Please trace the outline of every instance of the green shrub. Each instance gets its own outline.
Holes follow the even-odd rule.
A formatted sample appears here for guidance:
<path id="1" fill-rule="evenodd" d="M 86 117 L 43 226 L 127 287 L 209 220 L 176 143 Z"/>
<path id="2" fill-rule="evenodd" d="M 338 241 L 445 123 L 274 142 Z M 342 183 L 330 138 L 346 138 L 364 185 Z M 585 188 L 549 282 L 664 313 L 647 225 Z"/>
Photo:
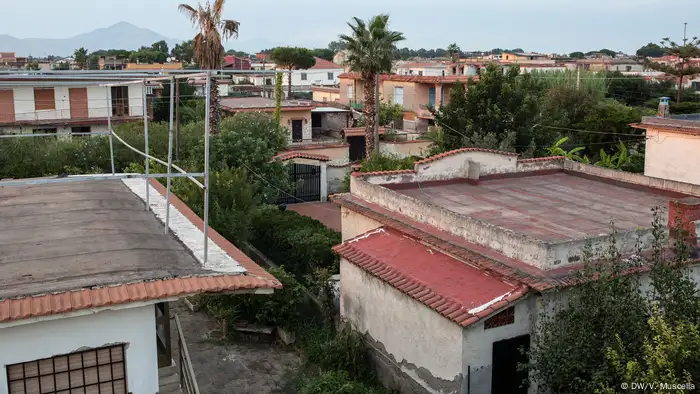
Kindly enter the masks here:
<path id="1" fill-rule="evenodd" d="M 315 268 L 332 268 L 333 272 L 337 272 L 338 258 L 331 252 L 331 247 L 341 242 L 340 233 L 329 229 L 318 221 L 291 211 L 282 211 L 275 206 L 263 206 L 254 213 L 252 220 L 253 234 L 250 242 L 264 254 L 278 264 L 282 264 L 295 276 L 297 280 L 305 282 L 307 276 L 313 273 Z"/>
<path id="2" fill-rule="evenodd" d="M 361 163 L 361 172 L 368 172 L 385 171 L 396 170 L 413 169 L 416 161 L 420 159 L 420 158 L 412 156 L 407 157 L 403 157 L 393 154 L 375 154 L 369 159 L 365 158 Z"/>
<path id="3" fill-rule="evenodd" d="M 303 349 L 306 362 L 324 370 L 338 370 L 346 373 L 353 378 L 362 381 L 373 381 L 375 376 L 370 366 L 369 354 L 361 334 L 347 327 L 338 332 L 327 326 L 321 329 L 307 330 L 303 334 Z"/>
<path id="4" fill-rule="evenodd" d="M 300 394 L 375 394 L 388 393 L 387 389 L 373 387 L 361 382 L 352 379 L 347 372 L 331 370 L 314 377 L 303 377 L 298 380 L 297 392 Z"/>

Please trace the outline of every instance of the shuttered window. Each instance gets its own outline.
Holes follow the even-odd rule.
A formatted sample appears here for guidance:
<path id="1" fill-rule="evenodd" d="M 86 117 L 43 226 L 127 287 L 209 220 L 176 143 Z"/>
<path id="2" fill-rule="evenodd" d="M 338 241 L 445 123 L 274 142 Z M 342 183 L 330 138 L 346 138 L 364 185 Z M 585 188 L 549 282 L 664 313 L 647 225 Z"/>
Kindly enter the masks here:
<path id="1" fill-rule="evenodd" d="M 88 350 L 50 358 L 15 364 L 7 366 L 8 394 L 127 394 L 124 345 L 118 345 L 109 347 Z"/>
<path id="2" fill-rule="evenodd" d="M 55 110 L 55 96 L 53 88 L 35 88 L 34 92 L 35 110 Z"/>

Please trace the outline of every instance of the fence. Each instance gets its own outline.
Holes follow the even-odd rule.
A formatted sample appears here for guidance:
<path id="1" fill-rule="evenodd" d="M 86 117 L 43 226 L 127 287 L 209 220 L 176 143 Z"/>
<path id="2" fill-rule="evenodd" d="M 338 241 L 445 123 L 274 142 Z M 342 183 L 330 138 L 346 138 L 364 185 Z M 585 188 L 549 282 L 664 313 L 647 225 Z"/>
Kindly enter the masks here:
<path id="1" fill-rule="evenodd" d="M 178 315 L 176 313 L 175 317 L 175 321 L 177 329 L 178 343 L 178 360 L 180 384 L 183 394 L 200 394 L 195 374 L 192 365 L 184 335 Z"/>

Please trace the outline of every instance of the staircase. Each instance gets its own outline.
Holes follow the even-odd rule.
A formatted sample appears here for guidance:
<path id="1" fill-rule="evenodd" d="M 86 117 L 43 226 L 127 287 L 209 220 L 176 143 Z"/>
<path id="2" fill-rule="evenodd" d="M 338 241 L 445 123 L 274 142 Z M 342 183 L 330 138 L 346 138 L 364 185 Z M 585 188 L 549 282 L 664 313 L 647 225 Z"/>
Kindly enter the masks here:
<path id="1" fill-rule="evenodd" d="M 183 394 L 180 384 L 179 369 L 177 365 L 173 362 L 169 367 L 159 368 L 158 372 L 159 376 L 159 394 Z"/>

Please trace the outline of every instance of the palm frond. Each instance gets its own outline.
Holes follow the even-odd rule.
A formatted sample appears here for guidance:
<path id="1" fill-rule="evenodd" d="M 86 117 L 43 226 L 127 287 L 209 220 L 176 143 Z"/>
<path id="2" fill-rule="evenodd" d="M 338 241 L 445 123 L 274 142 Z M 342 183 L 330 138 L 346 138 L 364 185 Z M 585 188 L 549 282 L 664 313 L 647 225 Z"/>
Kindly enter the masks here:
<path id="1" fill-rule="evenodd" d="M 216 0 L 213 6 L 213 10 L 212 15 L 213 16 L 215 20 L 221 20 L 222 13 L 225 0 Z"/>
<path id="2" fill-rule="evenodd" d="M 239 30 L 240 24 L 238 21 L 230 20 L 223 20 L 219 23 L 219 27 L 222 33 L 223 39 L 236 38 L 238 37 Z"/>
<path id="3" fill-rule="evenodd" d="M 178 10 L 186 16 L 191 21 L 193 25 L 197 24 L 199 20 L 199 12 L 189 5 L 185 4 L 181 4 L 178 6 Z"/>

